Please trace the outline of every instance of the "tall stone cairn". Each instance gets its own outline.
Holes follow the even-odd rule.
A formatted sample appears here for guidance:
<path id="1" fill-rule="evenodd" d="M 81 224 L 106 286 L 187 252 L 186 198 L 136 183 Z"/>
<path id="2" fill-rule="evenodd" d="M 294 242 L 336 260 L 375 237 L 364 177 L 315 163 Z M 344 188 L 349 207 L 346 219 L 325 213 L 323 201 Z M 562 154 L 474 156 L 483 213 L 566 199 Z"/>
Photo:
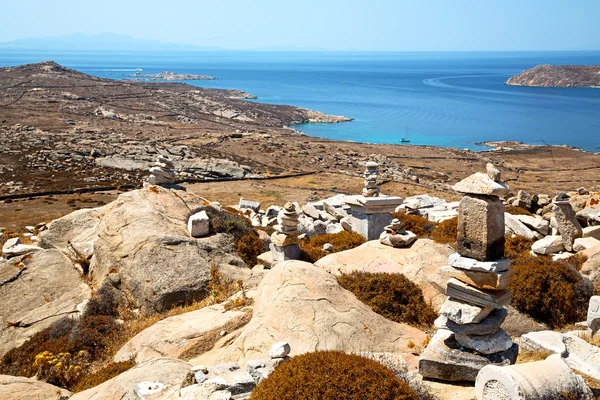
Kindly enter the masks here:
<path id="1" fill-rule="evenodd" d="M 298 243 L 298 215 L 295 207 L 293 203 L 287 202 L 277 217 L 278 224 L 274 226 L 275 231 L 271 236 L 270 250 L 274 261 L 282 261 L 290 259 L 299 259 L 300 253 L 300 249 Z"/>
<path id="2" fill-rule="evenodd" d="M 152 185 L 157 185 L 166 186 L 171 185 L 175 182 L 176 173 L 174 169 L 174 165 L 173 161 L 166 157 L 159 155 L 156 162 L 155 161 L 155 166 L 151 167 L 149 170 L 151 174 L 148 179 L 148 183 Z"/>
<path id="3" fill-rule="evenodd" d="M 512 273 L 509 260 L 504 259 L 504 206 L 499 197 L 508 194 L 508 187 L 501 182 L 500 171 L 491 164 L 487 164 L 487 174 L 475 173 L 455 185 L 452 189 L 464 195 L 459 206 L 457 245 L 457 252 L 449 257 L 449 266 L 443 267 L 440 272 L 449 277 L 446 291 L 447 299 L 440 309 L 440 317 L 434 322 L 438 330 L 421 356 L 418 369 L 423 377 L 449 381 L 474 381 L 480 369 L 487 365 L 509 365 L 516 361 L 518 346 L 513 343 L 509 335 L 500 327 L 507 315 L 505 307 L 510 303 L 511 297 L 508 286 Z"/>
<path id="4" fill-rule="evenodd" d="M 378 163 L 370 161 L 365 164 L 366 168 L 364 175 L 364 187 L 361 194 L 365 197 L 378 197 L 380 193 L 380 189 L 377 185 L 378 169 Z"/>

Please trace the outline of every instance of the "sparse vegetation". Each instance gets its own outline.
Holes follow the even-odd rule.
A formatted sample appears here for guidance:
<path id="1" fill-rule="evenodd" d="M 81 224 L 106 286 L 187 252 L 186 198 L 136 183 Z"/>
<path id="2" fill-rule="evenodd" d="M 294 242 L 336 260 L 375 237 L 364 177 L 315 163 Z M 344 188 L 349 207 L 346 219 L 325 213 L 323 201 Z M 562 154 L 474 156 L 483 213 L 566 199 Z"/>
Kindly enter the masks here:
<path id="1" fill-rule="evenodd" d="M 417 215 L 412 215 L 398 212 L 391 214 L 396 218 L 403 222 L 405 229 L 411 231 L 420 238 L 427 238 L 431 236 L 436 227 L 436 224 L 428 221 L 427 219 Z"/>
<path id="2" fill-rule="evenodd" d="M 533 216 L 533 214 L 524 208 L 516 206 L 512 206 L 508 205 L 510 206 L 505 206 L 505 212 L 506 212 L 513 215 L 522 215 Z"/>
<path id="3" fill-rule="evenodd" d="M 383 273 L 372 273 L 355 271 L 349 274 L 343 274 L 337 278 L 341 286 L 350 291 L 360 300 L 371 307 L 373 311 L 393 321 L 421 327 L 430 327 L 438 316 L 430 305 L 425 302 L 421 289 L 415 284 L 401 274 Z"/>
<path id="4" fill-rule="evenodd" d="M 386 399 L 395 400 L 418 400 L 418 396 L 409 386 L 406 382 L 396 377 L 392 371 L 375 361 L 356 355 L 335 351 L 319 351 L 300 355 L 282 363 L 269 377 L 262 381 L 251 394 L 250 400 L 269 400 L 273 399 L 284 400 L 306 400 L 310 399 L 331 400 L 359 399 L 364 400 Z"/>
<path id="5" fill-rule="evenodd" d="M 567 261 L 561 262 L 554 262 L 546 257 L 535 257 L 522 252 L 520 256 L 513 259 L 512 269 L 514 270 L 514 275 L 509 288 L 512 292 L 512 305 L 520 311 L 527 314 L 536 319 L 549 324 L 552 328 L 556 328 L 585 319 L 589 299 L 594 293 L 594 286 L 590 281 L 580 275 L 574 266 Z M 518 255 L 519 245 L 514 248 Z"/>
<path id="6" fill-rule="evenodd" d="M 219 272 L 217 267 L 211 267 L 210 296 L 201 302 L 175 308 L 161 314 L 145 315 L 140 316 L 130 311 L 128 307 L 120 308 L 119 302 L 110 286 L 104 286 L 92 297 L 84 313 L 79 319 L 65 318 L 59 320 L 47 328 L 37 333 L 22 345 L 7 352 L 0 361 L 0 374 L 4 374 L 30 377 L 35 375 L 48 382 L 73 391 L 83 390 L 97 385 L 132 367 L 134 362 L 112 363 L 112 357 L 126 342 L 138 333 L 162 319 L 202 308 L 209 305 L 222 302 L 241 289 L 240 284 L 227 280 Z M 243 326 L 250 319 L 245 317 L 236 326 Z M 240 302 L 231 305 L 235 308 L 244 306 Z M 123 320 L 119 325 L 116 321 L 117 317 Z"/>
<path id="7" fill-rule="evenodd" d="M 254 267 L 258 262 L 257 258 L 263 251 L 263 245 L 261 240 L 258 234 L 254 231 L 250 231 L 234 239 L 234 246 L 237 253 L 248 266 L 250 268 Z"/>
<path id="8" fill-rule="evenodd" d="M 313 263 L 331 253 L 323 251 L 323 246 L 327 243 L 331 244 L 333 247 L 332 253 L 338 252 L 351 249 L 357 247 L 366 242 L 365 238 L 360 234 L 353 232 L 344 231 L 336 234 L 327 234 L 314 237 L 300 241 L 301 255 L 302 260 Z"/>
<path id="9" fill-rule="evenodd" d="M 431 239 L 439 243 L 445 244 L 449 244 L 455 246 L 457 241 L 457 236 L 458 216 L 453 218 L 439 223 L 431 235 Z"/>

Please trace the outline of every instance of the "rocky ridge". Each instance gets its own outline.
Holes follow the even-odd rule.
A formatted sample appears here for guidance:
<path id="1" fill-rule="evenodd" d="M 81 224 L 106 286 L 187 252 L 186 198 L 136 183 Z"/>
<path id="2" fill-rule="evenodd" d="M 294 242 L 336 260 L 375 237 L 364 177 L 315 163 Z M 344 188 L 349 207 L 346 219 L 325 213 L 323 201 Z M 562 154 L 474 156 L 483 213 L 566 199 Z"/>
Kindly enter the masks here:
<path id="1" fill-rule="evenodd" d="M 539 65 L 510 78 L 506 81 L 506 85 L 519 86 L 558 87 L 570 88 L 571 87 L 600 87 L 600 66 L 556 65 Z"/>

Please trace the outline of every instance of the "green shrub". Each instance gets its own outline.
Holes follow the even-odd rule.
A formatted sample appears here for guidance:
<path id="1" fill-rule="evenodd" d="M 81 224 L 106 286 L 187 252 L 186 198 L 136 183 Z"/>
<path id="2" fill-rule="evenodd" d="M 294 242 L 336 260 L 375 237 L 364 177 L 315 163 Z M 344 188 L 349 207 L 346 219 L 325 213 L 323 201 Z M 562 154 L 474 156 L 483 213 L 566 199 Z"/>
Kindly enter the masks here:
<path id="1" fill-rule="evenodd" d="M 372 273 L 355 271 L 349 274 L 343 274 L 338 277 L 339 284 L 344 288 L 350 291 L 360 300 L 371 307 L 373 311 L 395 322 L 405 323 L 421 327 L 431 326 L 437 317 L 436 313 L 431 306 L 425 302 L 421 289 L 402 274 L 384 273 Z"/>
<path id="2" fill-rule="evenodd" d="M 328 243 L 332 245 L 333 247 L 332 253 L 348 250 L 357 247 L 366 242 L 366 239 L 361 235 L 354 232 L 345 231 L 334 234 L 327 234 L 314 237 L 300 241 L 301 255 L 301 259 L 308 262 L 313 263 L 331 253 L 322 250 L 323 246 Z"/>
<path id="3" fill-rule="evenodd" d="M 453 218 L 439 223 L 431 235 L 431 239 L 439 243 L 455 245 L 457 241 L 457 234 L 458 216 Z"/>
<path id="4" fill-rule="evenodd" d="M 555 328 L 580 321 L 586 318 L 587 308 L 589 299 L 594 293 L 594 288 L 592 283 L 578 273 L 574 267 L 567 262 L 554 262 L 546 257 L 536 257 L 528 255 L 522 255 L 514 261 L 511 267 L 515 272 L 509 287 L 512 292 L 512 305 L 518 310 Z"/>
<path id="5" fill-rule="evenodd" d="M 398 212 L 391 214 L 396 218 L 402 222 L 403 222 L 405 229 L 412 232 L 420 238 L 425 238 L 429 237 L 435 229 L 436 224 L 429 221 L 427 219 L 417 215 L 412 215 Z"/>
<path id="6" fill-rule="evenodd" d="M 264 380 L 251 392 L 250 400 L 348 400 L 352 399 L 361 400 L 418 400 L 417 396 L 407 383 L 397 378 L 392 371 L 377 362 L 357 355 L 347 354 L 337 351 L 318 351 L 297 356 L 282 363 Z"/>

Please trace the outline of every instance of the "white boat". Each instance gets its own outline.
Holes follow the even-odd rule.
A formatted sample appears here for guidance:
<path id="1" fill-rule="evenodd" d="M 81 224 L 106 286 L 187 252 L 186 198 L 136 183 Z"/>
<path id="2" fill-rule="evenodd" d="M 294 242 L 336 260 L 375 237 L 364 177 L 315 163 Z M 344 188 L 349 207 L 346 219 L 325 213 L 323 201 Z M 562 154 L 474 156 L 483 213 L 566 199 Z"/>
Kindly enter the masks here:
<path id="1" fill-rule="evenodd" d="M 407 126 L 406 128 L 405 137 L 400 140 L 401 143 L 410 143 L 411 139 L 410 141 L 410 135 L 409 137 Z"/>

